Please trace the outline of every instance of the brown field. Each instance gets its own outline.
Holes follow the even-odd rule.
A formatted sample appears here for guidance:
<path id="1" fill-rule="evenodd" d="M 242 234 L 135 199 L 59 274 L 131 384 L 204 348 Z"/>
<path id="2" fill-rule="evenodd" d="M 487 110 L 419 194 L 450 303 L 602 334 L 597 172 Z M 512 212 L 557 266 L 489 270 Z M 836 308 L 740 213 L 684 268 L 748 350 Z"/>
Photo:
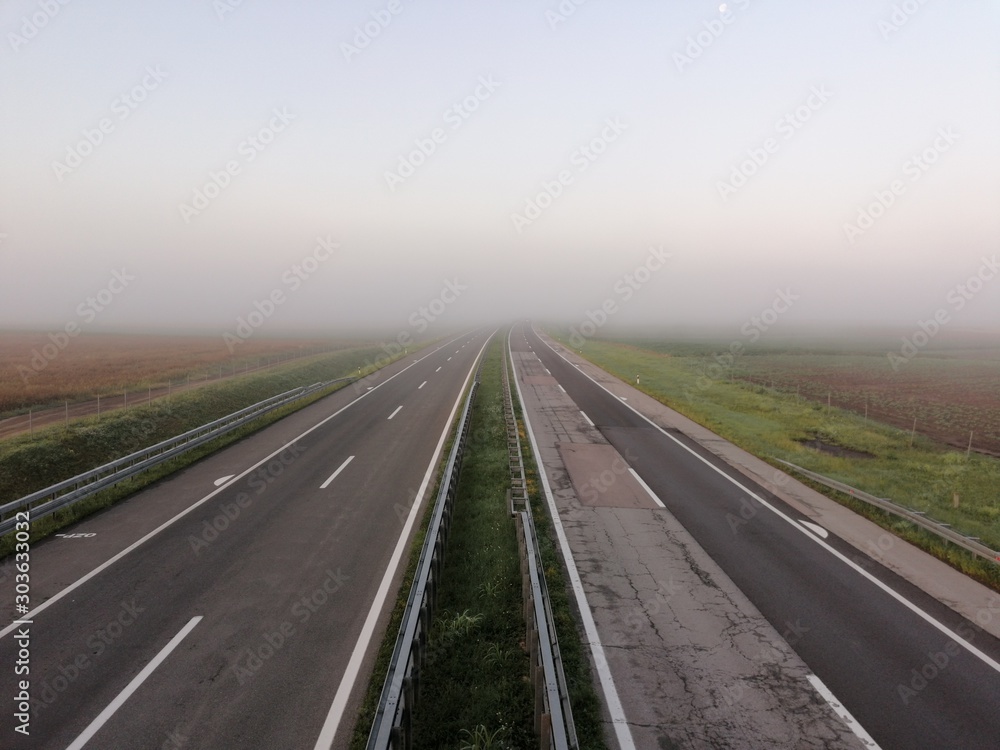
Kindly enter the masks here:
<path id="1" fill-rule="evenodd" d="M 122 392 L 125 388 L 138 390 L 172 381 L 215 377 L 250 368 L 273 362 L 348 346 L 349 342 L 331 340 L 251 337 L 230 353 L 221 336 L 195 336 L 83 333 L 68 340 L 60 350 L 47 333 L 1 332 L 0 337 L 0 415 L 9 415 L 29 408 L 78 401 Z"/>
<path id="2" fill-rule="evenodd" d="M 809 354 L 805 353 L 769 353 L 742 357 L 736 374 L 736 378 L 798 394 L 810 400 L 842 407 L 863 415 L 867 411 L 870 418 L 907 430 L 912 429 L 916 418 L 916 432 L 961 449 L 968 448 L 971 430 L 973 450 L 1000 457 L 1000 351 L 976 349 L 941 352 L 924 352 L 893 370 L 884 353 Z"/>

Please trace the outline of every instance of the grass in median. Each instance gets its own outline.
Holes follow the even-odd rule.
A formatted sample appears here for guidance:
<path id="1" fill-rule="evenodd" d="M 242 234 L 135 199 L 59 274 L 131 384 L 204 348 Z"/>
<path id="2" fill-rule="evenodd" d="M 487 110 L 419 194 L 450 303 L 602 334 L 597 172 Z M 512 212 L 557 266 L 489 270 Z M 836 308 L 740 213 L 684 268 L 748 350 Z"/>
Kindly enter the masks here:
<path id="1" fill-rule="evenodd" d="M 462 468 L 427 661 L 421 676 L 421 693 L 415 716 L 415 746 L 421 748 L 490 747 L 529 747 L 538 743 L 533 734 L 533 693 L 528 680 L 528 657 L 524 648 L 525 628 L 522 612 L 520 565 L 514 523 L 508 512 L 506 496 L 509 480 L 501 375 L 502 337 L 497 337 L 488 349 L 473 413 L 470 438 Z"/>
<path id="2" fill-rule="evenodd" d="M 716 360 L 678 348 L 679 355 L 664 351 L 665 344 L 648 349 L 641 343 L 596 339 L 587 341 L 581 356 L 632 385 L 638 375 L 640 390 L 766 461 L 777 457 L 924 513 L 1000 550 L 1000 462 L 992 457 L 957 452 L 918 436 L 911 444 L 910 432 L 874 422 L 853 413 L 738 380 L 731 382 L 709 366 Z M 1000 590 L 1000 566 L 977 557 L 909 523 L 842 494 L 814 485 L 817 489 L 986 584 Z M 566 338 L 555 336 L 569 347 Z"/>

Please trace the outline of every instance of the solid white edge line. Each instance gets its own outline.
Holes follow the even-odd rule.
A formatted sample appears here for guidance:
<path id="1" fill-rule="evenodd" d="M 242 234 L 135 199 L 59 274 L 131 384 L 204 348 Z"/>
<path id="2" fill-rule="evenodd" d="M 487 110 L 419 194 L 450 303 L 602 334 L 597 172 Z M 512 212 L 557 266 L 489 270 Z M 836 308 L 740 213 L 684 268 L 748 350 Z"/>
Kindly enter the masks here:
<path id="1" fill-rule="evenodd" d="M 425 493 L 436 470 L 446 440 L 451 431 L 453 420 L 481 356 L 494 334 L 490 334 L 473 363 L 460 390 L 434 452 L 391 557 L 388 565 L 340 683 L 313 750 L 330 750 L 367 651 L 394 577 L 408 545 L 410 532 L 417 519 Z"/>
<path id="2" fill-rule="evenodd" d="M 80 750 L 101 728 L 168 656 L 204 617 L 195 615 L 167 644 L 133 679 L 125 688 L 91 723 L 68 747 L 67 750 Z"/>
<path id="3" fill-rule="evenodd" d="M 656 494 L 649 486 L 639 475 L 634 468 L 629 467 L 628 471 L 636 480 L 658 506 L 665 509 L 665 506 Z"/>
<path id="4" fill-rule="evenodd" d="M 815 674 L 810 674 L 806 677 L 813 687 L 827 702 L 834 712 L 861 741 L 866 747 L 875 750 L 881 750 L 881 748 L 847 709 L 833 694 L 821 680 Z"/>
<path id="5" fill-rule="evenodd" d="M 393 418 L 403 407 L 404 406 L 400 405 L 389 415 L 387 419 L 389 420 L 393 419 Z"/>
<path id="6" fill-rule="evenodd" d="M 418 390 L 422 389 L 426 384 L 428 382 L 425 380 L 418 386 Z"/>
<path id="7" fill-rule="evenodd" d="M 347 466 L 355 457 L 354 455 L 350 455 L 333 473 L 320 487 L 320 489 L 326 489 L 332 482 Z"/>
<path id="8" fill-rule="evenodd" d="M 314 425 L 229 481 L 169 519 L 76 581 L 60 591 L 25 615 L 21 619 L 31 619 L 41 612 L 97 575 L 162 531 L 273 458 L 295 443 L 393 379 L 448 345 L 446 343 L 424 356 L 418 359 L 347 404 L 343 407 Z M 0 631 L 0 639 L 7 635 L 18 627 L 16 623 L 12 623 Z"/>
<path id="9" fill-rule="evenodd" d="M 697 459 L 716 472 L 768 509 L 787 522 L 798 531 L 891 596 L 908 609 L 996 671 L 1000 674 L 1000 664 L 961 636 L 941 623 L 870 573 L 834 548 L 818 536 L 809 532 L 795 520 L 716 466 L 627 403 L 619 402 L 639 416 Z M 613 397 L 612 392 L 581 369 L 580 372 L 592 382 Z M 569 364 L 573 364 L 568 360 L 539 337 L 553 352 Z"/>
<path id="10" fill-rule="evenodd" d="M 596 626 L 558 511 L 530 422 L 521 389 L 517 378 L 513 355 L 508 338 L 508 348 L 515 386 L 522 406 L 521 412 L 527 434 L 538 465 L 540 479 L 551 518 L 574 594 L 594 663 L 619 745 L 622 750 L 635 750 L 635 745 Z"/>
<path id="11" fill-rule="evenodd" d="M 580 413 L 586 421 L 591 427 L 595 427 L 595 424 L 583 410 L 580 410 Z"/>

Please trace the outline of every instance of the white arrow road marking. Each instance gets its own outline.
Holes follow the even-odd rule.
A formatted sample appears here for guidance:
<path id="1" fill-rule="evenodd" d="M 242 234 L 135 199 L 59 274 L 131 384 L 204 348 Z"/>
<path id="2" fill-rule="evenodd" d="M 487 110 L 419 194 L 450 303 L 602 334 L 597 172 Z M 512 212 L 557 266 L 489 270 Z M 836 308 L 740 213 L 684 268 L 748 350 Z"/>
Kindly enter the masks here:
<path id="1" fill-rule="evenodd" d="M 820 537 L 824 539 L 828 538 L 829 534 L 827 530 L 820 526 L 806 521 L 800 521 L 799 523 L 807 529 Z"/>

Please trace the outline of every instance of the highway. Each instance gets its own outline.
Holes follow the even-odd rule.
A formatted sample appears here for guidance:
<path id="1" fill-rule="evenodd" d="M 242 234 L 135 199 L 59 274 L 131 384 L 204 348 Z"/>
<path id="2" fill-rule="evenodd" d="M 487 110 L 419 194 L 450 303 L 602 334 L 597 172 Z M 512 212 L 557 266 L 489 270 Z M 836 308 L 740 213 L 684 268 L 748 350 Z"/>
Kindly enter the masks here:
<path id="1" fill-rule="evenodd" d="M 884 748 L 994 749 L 1000 746 L 1000 645 L 996 638 L 870 558 L 861 560 L 857 550 L 833 535 L 825 537 L 802 524 L 803 515 L 677 430 L 659 428 L 597 383 L 541 339 L 528 324 L 513 330 L 510 348 L 523 362 L 519 377 L 526 387 L 572 404 L 547 409 L 563 430 L 571 412 L 580 414 L 579 431 L 593 430 L 626 460 L 656 502 L 634 503 L 616 516 L 566 511 L 571 524 L 600 524 L 600 519 L 647 518 L 646 526 L 623 529 L 631 544 L 640 531 L 649 551 L 674 543 L 664 535 L 658 544 L 650 541 L 648 519 L 669 513 L 777 631 L 831 694 L 839 699 L 875 743 Z M 661 672 L 640 700 L 629 700 L 628 687 L 644 676 L 640 660 L 611 656 L 611 672 L 621 689 L 625 719 L 641 730 L 650 720 L 648 706 L 677 699 L 664 690 L 670 683 Z M 615 623 L 610 592 L 632 559 L 607 559 L 607 548 L 586 550 L 581 556 L 584 585 L 602 607 L 595 610 L 598 623 Z M 598 541 L 623 532 L 611 527 L 577 534 Z M 668 606 L 683 595 L 679 590 L 659 599 Z M 667 580 L 668 572 L 647 571 L 654 579 Z M 630 558 L 643 552 L 622 543 Z M 621 609 L 630 603 L 619 599 Z"/>
<path id="2" fill-rule="evenodd" d="M 0 724 L 1 747 L 42 749 L 255 748 L 280 750 L 345 747 L 397 589 L 418 509 L 424 507 L 448 430 L 489 334 L 480 330 L 419 351 L 190 466 L 32 548 L 31 689 L 35 704 L 28 738 L 13 733 L 11 672 L 17 655 L 13 627 L 4 628 L 0 644 L 5 709 Z M 11 612 L 10 587 L 4 584 L 5 612 Z"/>

